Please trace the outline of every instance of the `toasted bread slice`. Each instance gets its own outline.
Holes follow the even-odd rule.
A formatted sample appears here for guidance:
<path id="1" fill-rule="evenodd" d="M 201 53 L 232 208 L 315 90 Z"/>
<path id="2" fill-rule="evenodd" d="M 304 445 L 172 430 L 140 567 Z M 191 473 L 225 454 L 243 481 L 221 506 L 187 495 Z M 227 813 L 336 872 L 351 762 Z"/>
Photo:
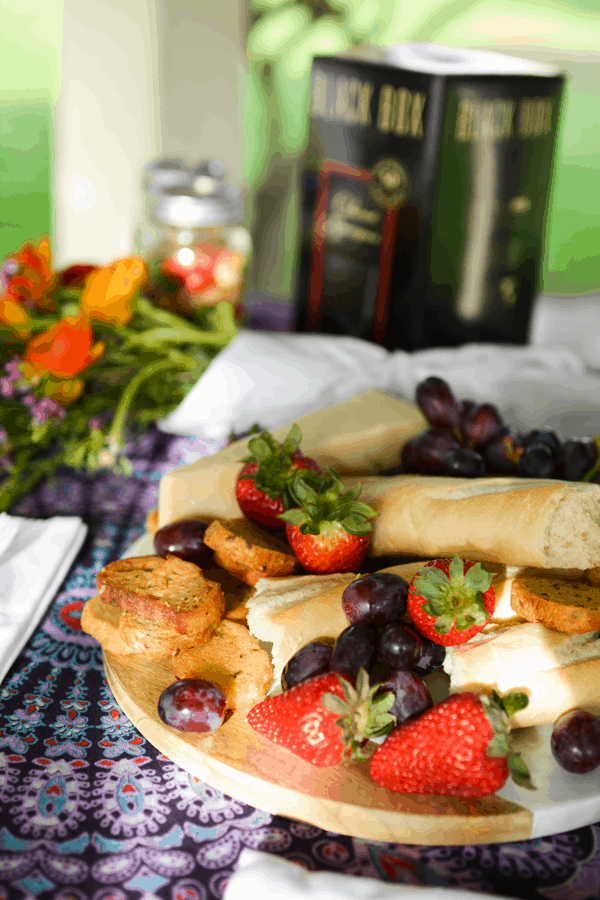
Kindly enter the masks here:
<path id="1" fill-rule="evenodd" d="M 206 579 L 196 565 L 169 555 L 165 558 L 157 556 L 132 557 L 110 563 L 101 569 L 97 576 L 98 591 L 103 601 L 162 626 L 166 626 L 182 634 L 195 634 L 205 631 L 221 619 L 224 609 L 224 598 L 221 586 Z"/>
<path id="2" fill-rule="evenodd" d="M 594 567 L 584 571 L 584 577 L 586 581 L 590 584 L 595 585 L 600 585 L 600 567 Z"/>
<path id="3" fill-rule="evenodd" d="M 179 679 L 193 677 L 204 678 L 220 686 L 226 695 L 228 708 L 235 709 L 250 707 L 264 699 L 271 684 L 273 676 L 273 669 L 268 653 L 260 647 L 258 640 L 242 625 L 231 621 L 223 620 L 216 628 L 212 639 L 201 648 L 187 651 L 183 651 L 169 661 L 169 666 Z"/>
<path id="4" fill-rule="evenodd" d="M 124 612 L 120 608 L 104 603 L 100 597 L 94 597 L 86 603 L 82 611 L 81 622 L 82 630 L 98 640 L 107 651 L 120 656 L 141 655 L 147 659 L 156 661 L 168 659 L 182 650 L 187 650 L 205 644 L 212 636 L 213 628 L 197 634 L 182 635 L 172 629 Z"/>
<path id="5" fill-rule="evenodd" d="M 554 631 L 578 634 L 600 630 L 600 585 L 591 585 L 582 580 L 577 581 L 552 577 L 540 576 L 527 578 L 516 578 L 513 582 L 511 590 L 511 606 L 514 611 L 528 621 L 540 623 Z"/>
<path id="6" fill-rule="evenodd" d="M 254 586 L 261 577 L 282 577 L 292 575 L 298 567 L 298 562 L 291 548 L 283 541 L 245 519 L 236 519 L 227 521 L 214 520 L 205 533 L 204 543 L 213 550 L 215 561 L 233 575 L 250 586 Z"/>
<path id="7" fill-rule="evenodd" d="M 255 589 L 241 581 L 222 567 L 213 562 L 202 569 L 205 577 L 221 586 L 225 600 L 225 610 L 223 618 L 238 622 L 247 626 L 247 600 L 254 595 Z"/>

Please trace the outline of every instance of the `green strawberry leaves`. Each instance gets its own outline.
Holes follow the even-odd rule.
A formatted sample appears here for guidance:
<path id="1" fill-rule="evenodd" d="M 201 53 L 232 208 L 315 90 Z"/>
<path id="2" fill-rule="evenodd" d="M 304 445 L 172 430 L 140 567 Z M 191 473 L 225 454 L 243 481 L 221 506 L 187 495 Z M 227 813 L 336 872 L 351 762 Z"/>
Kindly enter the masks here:
<path id="1" fill-rule="evenodd" d="M 295 471 L 292 467 L 293 461 L 292 455 L 299 447 L 301 439 L 301 433 L 298 425 L 294 424 L 281 445 L 276 441 L 272 434 L 266 432 L 249 440 L 248 447 L 250 454 L 242 459 L 243 463 L 254 463 L 258 465 L 256 472 L 252 473 L 240 474 L 240 480 L 247 480 L 252 479 L 256 488 L 261 491 L 274 501 L 280 496 L 284 509 L 288 509 L 294 505 L 290 492 L 290 486 L 295 476 Z"/>
<path id="2" fill-rule="evenodd" d="M 342 739 L 345 749 L 345 755 L 358 759 L 367 759 L 371 755 L 366 743 L 369 738 L 387 735 L 396 726 L 396 718 L 388 712 L 395 700 L 393 692 L 386 692 L 376 698 L 376 694 L 382 689 L 379 684 L 370 687 L 368 672 L 361 668 L 358 674 L 355 688 L 341 675 L 337 676 L 343 691 L 344 699 L 328 692 L 322 695 L 321 702 L 327 710 L 339 716 L 335 723 L 343 730 Z"/>
<path id="3" fill-rule="evenodd" d="M 330 467 L 325 475 L 309 470 L 297 471 L 290 487 L 290 494 L 297 504 L 297 508 L 289 509 L 278 517 L 282 520 L 299 528 L 300 533 L 316 535 L 321 533 L 323 525 L 330 523 L 339 523 L 349 534 L 357 536 L 368 536 L 372 530 L 371 520 L 378 515 L 371 507 L 357 499 L 361 491 L 360 483 L 345 491 L 341 477 Z"/>
<path id="4" fill-rule="evenodd" d="M 528 696 L 523 692 L 512 692 L 502 697 L 494 689 L 490 695 L 482 694 L 480 700 L 493 732 L 493 736 L 488 743 L 487 754 L 492 757 L 506 759 L 510 776 L 519 786 L 535 791 L 528 768 L 521 755 L 513 749 L 510 732 L 510 717 L 528 705 Z"/>
<path id="5" fill-rule="evenodd" d="M 421 608 L 428 615 L 436 619 L 434 629 L 438 634 L 445 635 L 449 633 L 453 626 L 459 631 L 465 631 L 474 626 L 484 626 L 491 614 L 486 610 L 483 594 L 491 587 L 493 575 L 480 563 L 476 563 L 465 572 L 464 562 L 456 553 L 449 565 L 449 576 L 441 568 L 434 566 L 419 569 L 412 583 L 415 592 L 425 600 Z"/>

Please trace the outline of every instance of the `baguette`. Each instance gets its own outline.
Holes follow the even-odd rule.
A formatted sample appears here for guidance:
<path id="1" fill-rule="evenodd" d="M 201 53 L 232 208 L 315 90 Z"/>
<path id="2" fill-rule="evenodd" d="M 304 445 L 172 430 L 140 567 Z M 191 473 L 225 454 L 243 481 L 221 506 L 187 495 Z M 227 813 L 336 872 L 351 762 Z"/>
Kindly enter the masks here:
<path id="1" fill-rule="evenodd" d="M 178 678 L 204 678 L 218 685 L 225 693 L 228 709 L 249 708 L 264 699 L 271 684 L 273 673 L 273 669 L 268 653 L 260 647 L 258 640 L 242 625 L 231 621 L 223 620 L 216 628 L 213 636 L 209 642 L 202 647 L 182 652 L 169 661 L 169 666 Z"/>
<path id="2" fill-rule="evenodd" d="M 253 586 L 263 577 L 281 577 L 290 575 L 296 570 L 298 563 L 294 553 L 286 543 L 244 518 L 227 521 L 214 520 L 209 526 L 204 536 L 204 543 L 213 550 L 215 561 L 230 573 L 248 585 Z"/>
<path id="3" fill-rule="evenodd" d="M 147 659 L 154 661 L 164 660 L 176 655 L 182 650 L 187 650 L 204 644 L 211 638 L 213 631 L 212 627 L 201 633 L 183 635 L 172 629 L 124 612 L 118 607 L 106 603 L 98 596 L 88 601 L 82 610 L 81 621 L 82 630 L 99 641 L 105 650 L 120 656 L 140 655 Z"/>
<path id="4" fill-rule="evenodd" d="M 419 558 L 451 557 L 454 552 L 469 559 L 543 568 L 572 569 L 584 570 L 600 565 L 600 486 L 591 484 L 511 478 L 492 478 L 470 479 L 404 475 L 363 479 L 361 500 L 374 508 L 379 515 L 373 522 L 372 555 L 404 554 Z M 359 479 L 345 481 L 350 485 Z"/>
<path id="5" fill-rule="evenodd" d="M 490 633 L 478 636 L 465 644 L 447 649 L 444 669 L 450 677 L 450 693 L 469 690 L 484 691 L 496 690 L 502 695 L 512 691 L 524 691 L 529 700 L 528 706 L 511 717 L 511 722 L 516 728 L 552 723 L 565 712 L 575 707 L 600 708 L 600 643 L 595 632 L 584 634 L 568 634 L 551 631 L 538 623 L 525 622 L 501 627 Z"/>
<path id="6" fill-rule="evenodd" d="M 537 622 L 554 631 L 580 634 L 594 631 L 600 629 L 600 585 L 592 585 L 583 581 L 564 580 L 560 578 L 540 576 L 527 578 L 516 578 L 513 582 L 511 590 L 511 606 L 515 613 L 530 622 Z"/>
<path id="7" fill-rule="evenodd" d="M 224 597 L 220 585 L 205 579 L 199 567 L 173 556 L 148 556 L 127 558 L 110 563 L 99 571 L 97 578 L 98 593 L 103 601 L 162 626 L 166 626 L 182 634 L 197 634 L 205 631 L 221 619 L 224 609 Z"/>

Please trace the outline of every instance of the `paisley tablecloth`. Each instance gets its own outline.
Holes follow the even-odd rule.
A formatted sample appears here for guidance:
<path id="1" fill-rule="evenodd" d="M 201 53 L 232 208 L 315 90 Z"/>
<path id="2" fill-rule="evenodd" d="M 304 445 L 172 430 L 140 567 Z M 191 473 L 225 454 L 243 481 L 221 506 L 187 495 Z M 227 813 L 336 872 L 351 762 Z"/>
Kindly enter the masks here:
<path id="1" fill-rule="evenodd" d="M 149 428 L 133 453 L 135 471 L 131 478 L 107 473 L 88 479 L 65 470 L 9 510 L 25 516 L 80 515 L 89 526 L 88 537 L 76 561 L 44 619 L 0 688 L 0 900 L 212 900 L 221 897 L 242 848 L 249 847 L 279 854 L 312 870 L 338 871 L 417 885 L 453 886 L 516 898 L 547 898 L 551 900 L 591 900 L 600 896 L 600 824 L 537 840 L 463 847 L 437 847 L 363 842 L 256 810 L 189 777 L 141 736 L 116 704 L 106 684 L 98 644 L 80 631 L 79 617 L 83 603 L 95 593 L 95 575 L 102 565 L 118 557 L 143 532 L 146 513 L 156 506 L 160 474 L 187 460 L 194 447 L 190 439 L 174 438 Z"/>

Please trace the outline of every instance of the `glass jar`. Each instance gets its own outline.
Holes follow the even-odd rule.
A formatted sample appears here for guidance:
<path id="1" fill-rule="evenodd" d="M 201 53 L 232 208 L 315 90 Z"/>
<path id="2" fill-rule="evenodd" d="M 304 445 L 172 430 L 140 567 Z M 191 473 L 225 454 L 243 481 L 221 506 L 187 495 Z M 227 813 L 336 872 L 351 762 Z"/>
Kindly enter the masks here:
<path id="1" fill-rule="evenodd" d="M 202 307 L 215 305 L 220 302 L 232 303 L 240 316 L 242 294 L 247 263 L 251 252 L 251 238 L 248 230 L 241 225 L 243 211 L 241 194 L 235 187 L 222 184 L 218 178 L 211 178 L 208 174 L 203 189 L 212 180 L 211 190 L 201 195 L 193 187 L 187 190 L 175 187 L 154 194 L 154 203 L 150 210 L 149 220 L 154 229 L 154 237 L 138 249 L 147 259 L 150 271 L 149 298 L 158 306 L 183 315 L 193 315 Z"/>

